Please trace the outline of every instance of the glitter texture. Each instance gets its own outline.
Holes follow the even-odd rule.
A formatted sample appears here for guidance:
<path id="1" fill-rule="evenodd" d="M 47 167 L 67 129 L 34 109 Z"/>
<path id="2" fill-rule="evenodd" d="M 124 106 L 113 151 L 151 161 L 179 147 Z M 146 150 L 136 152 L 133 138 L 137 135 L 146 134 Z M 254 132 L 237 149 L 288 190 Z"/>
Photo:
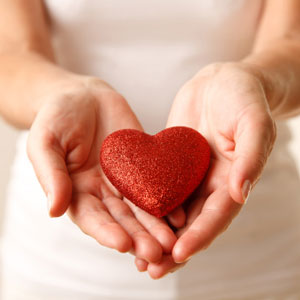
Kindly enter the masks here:
<path id="1" fill-rule="evenodd" d="M 165 216 L 182 203 L 195 189 L 201 182 L 204 177 L 209 166 L 210 154 L 210 149 L 208 144 L 204 137 L 198 132 L 193 129 L 186 127 L 171 127 L 160 132 L 153 136 L 137 130 L 127 129 L 117 131 L 109 135 L 103 142 L 100 154 L 100 162 L 105 174 L 111 182 L 122 194 L 136 205 L 151 214 L 157 217 Z"/>

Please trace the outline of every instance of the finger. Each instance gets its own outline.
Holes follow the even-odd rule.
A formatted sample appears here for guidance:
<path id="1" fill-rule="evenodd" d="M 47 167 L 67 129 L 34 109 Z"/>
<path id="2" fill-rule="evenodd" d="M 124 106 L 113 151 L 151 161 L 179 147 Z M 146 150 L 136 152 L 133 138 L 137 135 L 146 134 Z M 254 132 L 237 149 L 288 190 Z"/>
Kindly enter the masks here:
<path id="1" fill-rule="evenodd" d="M 139 258 L 135 258 L 135 264 L 139 272 L 143 272 L 147 271 L 148 263 L 148 262 L 144 260 Z"/>
<path id="2" fill-rule="evenodd" d="M 177 264 L 179 263 L 174 262 L 174 261 L 171 255 L 164 255 L 162 259 L 159 263 L 150 263 L 147 270 L 152 279 L 159 279 L 166 275 L 166 274 L 174 272 L 185 265 L 185 263 Z"/>
<path id="3" fill-rule="evenodd" d="M 184 234 L 188 229 L 190 225 L 194 222 L 201 212 L 205 202 L 206 198 L 202 196 L 198 196 L 197 198 L 193 199 L 195 201 L 191 201 L 189 206 L 188 206 L 186 214 L 188 216 L 186 220 L 186 226 L 183 227 L 179 229 L 176 233 L 177 238 L 178 238 Z"/>
<path id="4" fill-rule="evenodd" d="M 162 255 L 162 248 L 156 239 L 148 233 L 146 229 L 141 225 L 132 212 L 127 204 L 123 201 L 115 197 L 104 197 L 103 200 L 104 205 L 106 206 L 112 216 L 127 232 L 131 237 L 133 241 L 133 251 L 137 258 L 141 258 L 149 262 L 157 262 L 161 259 Z"/>
<path id="5" fill-rule="evenodd" d="M 256 111 L 256 114 L 251 114 L 240 121 L 237 131 L 235 139 L 236 146 L 234 152 L 234 158 L 229 176 L 229 188 L 232 198 L 237 202 L 243 204 L 248 198 L 251 188 L 258 180 L 262 172 L 275 140 L 275 124 L 268 115 L 259 116 Z"/>
<path id="6" fill-rule="evenodd" d="M 91 194 L 81 193 L 75 193 L 73 197 L 71 204 L 68 209 L 68 213 L 73 222 L 78 225 L 83 232 L 92 237 L 102 245 L 116 250 L 120 252 L 128 252 L 132 246 L 132 239 L 124 229 L 112 217 L 107 210 L 104 204 L 97 198 Z"/>
<path id="7" fill-rule="evenodd" d="M 72 189 L 72 185 L 64 159 L 65 154 L 56 138 L 50 134 L 41 133 L 37 128 L 33 127 L 31 130 L 27 143 L 27 153 L 35 171 L 37 177 L 48 199 L 48 206 L 50 217 L 57 217 L 63 214 L 66 210 L 71 200 Z"/>
<path id="8" fill-rule="evenodd" d="M 125 201 L 132 211 L 136 218 L 144 227 L 160 244 L 165 254 L 166 253 L 171 253 L 174 245 L 177 239 L 175 234 L 165 221 L 164 219 L 153 216 L 136 206 L 130 201 L 126 198 Z"/>
<path id="9" fill-rule="evenodd" d="M 179 206 L 166 216 L 168 220 L 171 225 L 177 228 L 180 228 L 184 226 L 186 220 L 186 216 L 184 211 L 182 207 L 183 206 Z"/>
<path id="10" fill-rule="evenodd" d="M 187 261 L 190 257 L 200 250 L 208 247 L 217 236 L 228 227 L 234 217 L 240 209 L 241 205 L 237 204 L 230 196 L 226 186 L 223 186 L 210 195 L 203 206 L 201 212 L 195 220 L 179 238 L 173 249 L 172 255 L 175 262 L 180 263 Z"/>

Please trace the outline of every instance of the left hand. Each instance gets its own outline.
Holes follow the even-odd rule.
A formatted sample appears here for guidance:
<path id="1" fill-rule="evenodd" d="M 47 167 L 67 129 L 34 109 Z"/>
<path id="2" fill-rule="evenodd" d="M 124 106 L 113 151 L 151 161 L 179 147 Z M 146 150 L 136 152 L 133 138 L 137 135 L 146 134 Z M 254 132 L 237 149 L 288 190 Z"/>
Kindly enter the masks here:
<path id="1" fill-rule="evenodd" d="M 205 180 L 189 203 L 186 209 L 186 225 L 176 232 L 178 239 L 173 248 L 172 255 L 165 255 L 160 263 L 144 263 L 139 258 L 136 262 L 143 271 L 147 269 L 151 277 L 160 278 L 169 272 L 179 268 L 192 256 L 199 251 L 208 247 L 216 237 L 226 229 L 237 214 L 246 200 L 251 189 L 259 179 L 273 146 L 276 135 L 276 129 L 266 97 L 264 77 L 261 71 L 252 66 L 242 63 L 228 63 L 224 64 L 215 64 L 207 67 L 202 70 L 182 87 L 175 99 L 168 120 L 167 127 L 176 126 L 188 126 L 200 132 L 209 142 L 212 152 L 210 168 Z"/>

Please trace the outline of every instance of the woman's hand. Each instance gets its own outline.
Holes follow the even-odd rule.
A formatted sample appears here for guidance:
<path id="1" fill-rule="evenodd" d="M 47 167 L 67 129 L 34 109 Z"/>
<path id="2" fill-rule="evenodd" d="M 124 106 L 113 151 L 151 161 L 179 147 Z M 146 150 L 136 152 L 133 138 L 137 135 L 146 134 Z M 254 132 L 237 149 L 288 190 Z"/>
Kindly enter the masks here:
<path id="1" fill-rule="evenodd" d="M 44 101 L 32 125 L 28 141 L 28 153 L 38 178 L 48 198 L 50 215 L 54 217 L 60 216 L 67 210 L 70 217 L 84 232 L 94 238 L 102 245 L 124 252 L 130 251 L 138 257 L 150 262 L 158 262 L 161 258 L 162 252 L 167 250 L 170 252 L 176 240 L 174 233 L 162 220 L 153 219 L 151 224 L 144 222 L 145 227 L 141 224 L 121 196 L 108 181 L 101 170 L 99 163 L 99 155 L 102 142 L 106 136 L 116 130 L 127 128 L 142 129 L 137 119 L 122 96 L 101 80 L 87 77 L 75 76 L 70 83 L 52 90 Z"/>
<path id="2" fill-rule="evenodd" d="M 175 99 L 168 120 L 167 127 L 176 126 L 187 126 L 195 129 L 205 136 L 211 146 L 212 154 L 210 168 L 205 180 L 193 196 L 186 209 L 186 225 L 177 232 L 178 240 L 173 248 L 172 256 L 165 256 L 160 263 L 144 264 L 151 276 L 157 278 L 179 267 L 197 252 L 208 247 L 216 237 L 226 229 L 237 214 L 246 200 L 251 189 L 260 177 L 275 140 L 276 133 L 275 124 L 271 115 L 265 92 L 265 83 L 263 75 L 252 66 L 244 64 L 216 64 L 205 68 L 182 87 Z M 137 264 L 142 264 L 140 259 Z"/>

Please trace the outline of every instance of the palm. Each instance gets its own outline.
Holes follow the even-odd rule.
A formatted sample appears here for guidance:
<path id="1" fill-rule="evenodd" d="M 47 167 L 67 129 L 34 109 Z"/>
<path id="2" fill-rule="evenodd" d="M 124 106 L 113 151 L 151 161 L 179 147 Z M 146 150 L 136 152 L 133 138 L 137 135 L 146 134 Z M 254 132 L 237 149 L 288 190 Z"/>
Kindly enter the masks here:
<path id="1" fill-rule="evenodd" d="M 159 261 L 163 251 L 170 251 L 175 242 L 176 238 L 170 228 L 161 220 L 149 216 L 141 218 L 141 213 L 132 210 L 105 177 L 99 165 L 99 155 L 101 144 L 106 136 L 116 130 L 127 128 L 142 129 L 139 123 L 124 99 L 113 90 L 104 90 L 105 102 L 87 94 L 74 96 L 73 101 L 53 101 L 40 111 L 32 127 L 28 144 L 29 152 L 37 175 L 46 193 L 51 194 L 53 199 L 50 213 L 54 216 L 59 216 L 67 210 L 70 217 L 84 232 L 97 240 L 101 244 L 115 249 L 122 252 L 131 251 L 137 256 L 151 262 Z"/>
<path id="2" fill-rule="evenodd" d="M 78 156 L 79 162 L 73 161 L 69 161 L 68 167 L 70 176 L 72 182 L 73 192 L 71 204 L 67 212 L 71 218 L 83 231 L 92 236 L 99 242 L 109 247 L 116 248 L 120 251 L 128 251 L 131 246 L 125 230 L 114 221 L 114 211 L 111 207 L 113 203 L 121 207 L 126 210 L 122 197 L 107 183 L 106 179 L 101 170 L 99 163 L 98 155 L 102 140 L 100 136 L 96 134 L 89 150 L 87 147 L 87 153 L 82 153 L 82 157 L 87 157 L 85 160 Z M 126 239 L 127 241 L 124 246 L 118 242 Z M 106 236 L 106 232 L 110 232 L 110 237 Z"/>
<path id="3" fill-rule="evenodd" d="M 229 225 L 231 221 L 241 208 L 241 205 L 237 204 L 232 198 L 229 193 L 229 176 L 232 165 L 234 147 L 229 146 L 233 144 L 233 140 L 230 140 L 228 132 L 224 132 L 224 126 L 219 128 L 217 126 L 221 116 L 214 114 L 196 115 L 187 117 L 182 113 L 176 120 L 177 125 L 186 125 L 192 127 L 202 133 L 207 139 L 211 147 L 211 158 L 210 167 L 205 180 L 193 194 L 185 206 L 187 218 L 186 225 L 177 232 L 177 236 L 180 237 L 179 243 L 174 250 L 175 258 L 177 253 L 181 253 L 177 257 L 179 261 L 184 257 L 205 248 Z M 208 111 L 204 106 L 201 111 Z M 201 122 L 197 121 L 201 118 Z"/>
<path id="4" fill-rule="evenodd" d="M 220 137 L 224 137 L 223 128 L 210 128 L 209 124 L 216 124 L 215 118 L 220 119 L 215 115 L 204 115 L 185 113 L 181 103 L 175 102 L 172 108 L 172 112 L 167 126 L 187 126 L 195 129 L 202 133 L 209 142 L 211 149 L 211 159 L 209 169 L 204 181 L 189 198 L 183 205 L 186 215 L 186 220 L 185 225 L 176 232 L 177 237 L 179 238 L 173 250 L 173 258 L 169 255 L 165 255 L 159 264 L 150 264 L 147 269 L 152 277 L 160 277 L 171 270 L 173 270 L 185 264 L 176 265 L 173 260 L 174 256 L 180 263 L 192 254 L 208 246 L 230 223 L 242 206 L 233 201 L 228 192 L 228 179 L 232 163 L 233 149 L 227 146 L 232 144 L 232 141 Z M 186 106 L 186 110 L 190 110 L 190 107 Z M 199 111 L 206 111 L 204 108 Z M 175 105 L 178 104 L 178 109 Z"/>

